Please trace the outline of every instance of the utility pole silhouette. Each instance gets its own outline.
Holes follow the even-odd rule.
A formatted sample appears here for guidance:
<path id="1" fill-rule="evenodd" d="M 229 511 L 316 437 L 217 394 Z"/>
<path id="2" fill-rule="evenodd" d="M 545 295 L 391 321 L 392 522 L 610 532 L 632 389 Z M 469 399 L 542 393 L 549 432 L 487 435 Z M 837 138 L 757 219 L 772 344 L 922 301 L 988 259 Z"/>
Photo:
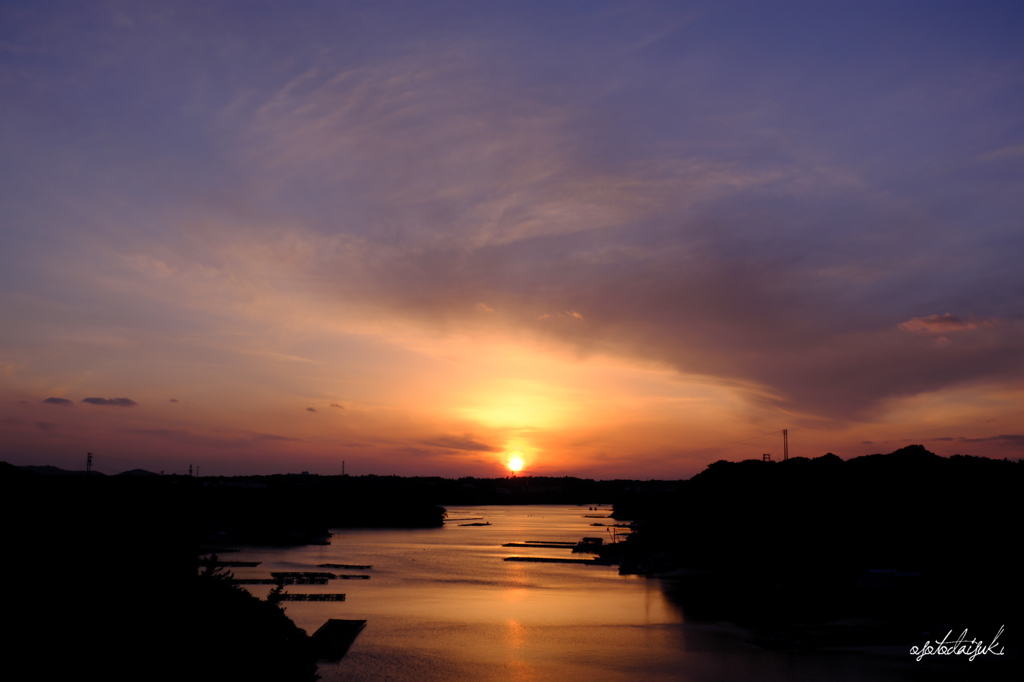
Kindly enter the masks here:
<path id="1" fill-rule="evenodd" d="M 783 437 L 784 453 L 783 459 L 788 461 L 788 429 L 783 429 L 782 432 Z"/>
<path id="2" fill-rule="evenodd" d="M 93 454 L 91 453 L 87 453 L 86 472 L 87 475 L 91 473 Z"/>

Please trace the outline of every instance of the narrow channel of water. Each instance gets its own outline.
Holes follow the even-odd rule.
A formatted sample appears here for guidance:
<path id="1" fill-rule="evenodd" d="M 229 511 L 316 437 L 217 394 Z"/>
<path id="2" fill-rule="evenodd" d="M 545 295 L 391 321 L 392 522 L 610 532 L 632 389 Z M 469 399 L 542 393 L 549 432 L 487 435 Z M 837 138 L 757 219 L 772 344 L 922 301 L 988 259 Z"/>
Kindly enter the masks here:
<path id="1" fill-rule="evenodd" d="M 859 655 L 773 652 L 746 643 L 744 632 L 725 624 L 688 623 L 683 614 L 664 597 L 659 580 L 619 575 L 616 567 L 566 564 L 505 562 L 504 557 L 518 555 L 579 558 L 562 548 L 505 548 L 503 543 L 533 541 L 576 541 L 585 536 L 611 537 L 608 529 L 590 524 L 614 521 L 587 517 L 601 512 L 570 506 L 449 507 L 449 521 L 441 529 L 335 529 L 330 545 L 279 549 L 247 548 L 229 558 L 263 561 L 258 568 L 233 569 L 237 578 L 269 577 L 269 571 L 323 571 L 371 575 L 370 580 L 332 580 L 327 586 L 290 586 L 290 592 L 346 592 L 346 602 L 287 602 L 287 615 L 310 634 L 329 618 L 367 619 L 367 626 L 341 663 L 320 665 L 324 682 L 376 680 L 556 680 L 560 682 L 658 680 L 708 681 L 719 680 L 904 680 L 911 667 Z M 324 563 L 372 565 L 370 570 L 316 568 Z M 253 585 L 249 590 L 263 598 L 271 588 Z M 458 525 L 488 522 L 487 526 Z"/>

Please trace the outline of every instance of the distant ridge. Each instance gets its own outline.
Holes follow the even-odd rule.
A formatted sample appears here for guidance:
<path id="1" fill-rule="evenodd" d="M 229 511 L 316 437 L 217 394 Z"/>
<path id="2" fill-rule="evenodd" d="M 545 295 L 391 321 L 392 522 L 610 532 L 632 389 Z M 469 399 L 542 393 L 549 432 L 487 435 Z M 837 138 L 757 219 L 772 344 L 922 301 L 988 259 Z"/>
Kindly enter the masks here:
<path id="1" fill-rule="evenodd" d="M 75 476 L 86 475 L 86 471 L 75 471 L 62 469 L 51 465 L 24 465 L 17 468 L 31 473 L 48 476 Z M 91 472 L 90 475 L 105 475 L 99 472 Z"/>
<path id="2" fill-rule="evenodd" d="M 84 471 L 67 470 L 52 465 L 22 465 L 15 468 L 30 473 L 46 476 L 78 476 L 91 475 L 104 476 L 107 475 L 97 471 L 88 472 Z M 137 468 L 116 474 L 116 476 L 160 476 L 160 474 L 140 468 Z"/>
<path id="3" fill-rule="evenodd" d="M 122 472 L 116 475 L 118 476 L 160 476 L 160 474 L 139 468 L 138 468 L 127 471 Z"/>

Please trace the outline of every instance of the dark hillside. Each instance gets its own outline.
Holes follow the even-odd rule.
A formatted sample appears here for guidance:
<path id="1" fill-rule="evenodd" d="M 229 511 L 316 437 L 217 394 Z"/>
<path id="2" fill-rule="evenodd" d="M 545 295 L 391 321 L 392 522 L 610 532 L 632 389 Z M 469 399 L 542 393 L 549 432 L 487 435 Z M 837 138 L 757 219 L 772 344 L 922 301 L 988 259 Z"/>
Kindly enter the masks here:
<path id="1" fill-rule="evenodd" d="M 638 531 L 630 540 L 625 569 L 646 572 L 684 569 L 689 577 L 675 586 L 689 613 L 752 622 L 861 615 L 984 624 L 990 628 L 1020 618 L 1021 591 L 1017 525 L 1019 492 L 1024 484 L 1024 462 L 961 456 L 942 458 L 917 444 L 886 455 L 872 455 L 844 461 L 830 454 L 814 459 L 797 458 L 779 462 L 716 462 L 669 494 L 632 497 L 615 506 L 617 518 L 636 519 Z"/>
<path id="2" fill-rule="evenodd" d="M 11 467 L 0 468 L 3 532 L 7 550 L 4 561 L 5 615 L 12 628 L 5 641 L 5 669 L 23 674 L 16 679 L 185 680 L 237 680 L 276 682 L 305 682 L 315 680 L 316 665 L 305 636 L 278 607 L 255 598 L 221 578 L 197 573 L 197 558 L 203 519 L 191 481 L 164 477 L 41 476 Z"/>

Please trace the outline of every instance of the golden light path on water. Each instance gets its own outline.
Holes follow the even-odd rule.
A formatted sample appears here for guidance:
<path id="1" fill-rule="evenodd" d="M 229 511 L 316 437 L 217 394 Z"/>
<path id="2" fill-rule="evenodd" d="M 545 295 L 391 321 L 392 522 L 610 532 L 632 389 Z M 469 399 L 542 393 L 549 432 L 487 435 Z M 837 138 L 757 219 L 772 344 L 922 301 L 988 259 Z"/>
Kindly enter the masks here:
<path id="1" fill-rule="evenodd" d="M 261 562 L 258 566 L 233 569 L 237 578 L 262 578 L 274 571 L 325 571 L 365 574 L 365 580 L 332 580 L 328 585 L 289 586 L 289 593 L 346 593 L 344 602 L 294 601 L 285 604 L 286 615 L 309 633 L 331 618 L 367 620 L 366 626 L 342 661 L 318 666 L 323 682 L 371 682 L 385 680 L 510 682 L 635 682 L 703 682 L 708 679 L 783 682 L 799 679 L 897 682 L 903 679 L 889 671 L 884 660 L 763 650 L 746 642 L 749 634 L 727 624 L 689 621 L 658 579 L 620 574 L 615 566 L 503 561 L 513 554 L 566 559 L 586 556 L 561 547 L 504 547 L 505 543 L 578 541 L 583 536 L 603 536 L 612 541 L 608 526 L 596 528 L 592 505 L 496 505 L 488 506 L 449 506 L 445 527 L 428 529 L 333 529 L 330 544 L 293 547 L 240 547 L 234 559 Z M 334 569 L 321 567 L 330 563 L 365 566 L 371 568 Z M 247 586 L 248 590 L 263 598 L 271 586 Z"/>

